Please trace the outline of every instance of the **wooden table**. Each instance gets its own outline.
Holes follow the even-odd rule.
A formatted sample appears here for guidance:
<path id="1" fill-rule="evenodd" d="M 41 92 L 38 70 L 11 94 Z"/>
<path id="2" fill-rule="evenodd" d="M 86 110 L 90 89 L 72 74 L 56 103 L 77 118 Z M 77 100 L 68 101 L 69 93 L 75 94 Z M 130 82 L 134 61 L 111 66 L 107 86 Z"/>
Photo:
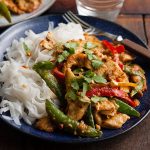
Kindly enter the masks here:
<path id="1" fill-rule="evenodd" d="M 21 133 L 10 127 L 1 121 L 0 124 L 0 150 L 39 150 L 58 150 L 56 149 L 63 150 L 61 149 L 70 150 L 101 150 L 99 149 L 106 150 L 149 150 L 150 148 L 150 115 L 148 115 L 138 126 L 126 133 L 117 137 L 101 142 L 90 144 L 75 145 L 63 144 L 52 143 L 45 141 L 40 140 Z M 150 0 L 126 0 L 123 8 L 121 14 L 116 22 L 127 28 L 136 34 L 144 40 L 150 47 L 150 33 L 149 29 L 150 23 Z M 73 0 L 57 0 L 57 1 L 45 14 L 60 13 L 64 12 L 69 9 L 75 12 L 76 12 L 76 8 L 75 1 Z"/>

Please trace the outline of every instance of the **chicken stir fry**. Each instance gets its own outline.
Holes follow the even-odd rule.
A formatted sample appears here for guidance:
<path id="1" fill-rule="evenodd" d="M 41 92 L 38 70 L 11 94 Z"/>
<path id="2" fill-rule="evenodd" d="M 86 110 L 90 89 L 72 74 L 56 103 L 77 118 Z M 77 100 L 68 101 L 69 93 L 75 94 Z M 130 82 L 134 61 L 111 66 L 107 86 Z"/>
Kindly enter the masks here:
<path id="1" fill-rule="evenodd" d="M 145 74 L 141 67 L 136 64 L 132 64 L 132 62 L 135 58 L 126 51 L 123 45 L 118 44 L 116 45 L 105 40 L 101 41 L 94 36 L 85 34 L 85 40 L 72 40 L 64 44 L 55 42 L 55 41 L 49 32 L 46 38 L 39 43 L 43 50 L 47 50 L 52 52 L 55 60 L 36 63 L 33 68 L 45 81 L 49 87 L 57 96 L 60 100 L 61 105 L 59 109 L 52 103 L 48 101 L 46 103 L 46 108 L 49 118 L 50 124 L 46 117 L 39 120 L 36 125 L 39 129 L 51 132 L 51 131 L 59 129 L 70 132 L 71 133 L 80 136 L 96 137 L 101 135 L 101 130 L 104 128 L 116 129 L 122 127 L 131 116 L 139 117 L 140 116 L 139 112 L 135 109 L 140 103 L 140 101 L 136 99 L 139 98 L 147 88 Z"/>
<path id="2" fill-rule="evenodd" d="M 5 3 L 9 9 L 11 11 L 16 14 L 20 14 L 27 13 L 31 12 L 35 10 L 39 7 L 42 2 L 42 0 L 4 0 Z"/>

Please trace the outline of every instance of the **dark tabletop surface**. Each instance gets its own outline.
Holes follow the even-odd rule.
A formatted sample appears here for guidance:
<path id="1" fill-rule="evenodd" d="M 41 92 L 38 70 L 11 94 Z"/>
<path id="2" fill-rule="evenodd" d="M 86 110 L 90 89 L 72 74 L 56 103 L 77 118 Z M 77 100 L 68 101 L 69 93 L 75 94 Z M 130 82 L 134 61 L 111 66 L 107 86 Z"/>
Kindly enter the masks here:
<path id="1" fill-rule="evenodd" d="M 68 144 L 64 144 L 52 143 L 48 141 L 43 141 L 33 137 L 24 134 L 17 131 L 0 120 L 0 150 L 55 150 L 59 149 L 72 150 L 101 150 L 99 149 L 108 150 L 150 150 L 150 115 L 148 115 L 140 124 L 133 129 L 126 133 L 117 137 L 101 142 L 86 144 L 80 144 L 76 145 Z M 150 46 L 150 29 L 149 31 L 150 23 L 150 0 L 125 0 L 125 3 L 120 15 L 117 20 L 117 23 L 121 24 L 121 25 L 130 30 L 136 34 L 140 37 Z M 75 12 L 76 12 L 76 9 L 75 0 L 57 0 L 53 6 L 46 12 L 43 14 L 61 13 L 65 12 L 67 10 L 71 10 Z M 4 29 L 0 29 L 0 32 L 4 31 Z"/>

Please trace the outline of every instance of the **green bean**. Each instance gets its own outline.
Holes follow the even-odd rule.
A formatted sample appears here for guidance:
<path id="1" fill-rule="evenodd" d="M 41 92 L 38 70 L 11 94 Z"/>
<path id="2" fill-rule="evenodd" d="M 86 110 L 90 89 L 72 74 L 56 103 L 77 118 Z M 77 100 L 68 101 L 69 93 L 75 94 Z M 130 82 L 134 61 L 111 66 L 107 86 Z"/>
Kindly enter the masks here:
<path id="1" fill-rule="evenodd" d="M 56 124 L 61 126 L 64 130 L 76 135 L 80 136 L 89 137 L 98 137 L 102 135 L 102 132 L 95 129 L 89 126 L 84 124 L 84 123 L 76 121 L 70 118 L 61 111 L 51 102 L 47 100 L 46 101 L 46 110 L 49 116 Z"/>
<path id="2" fill-rule="evenodd" d="M 142 78 L 141 81 L 137 83 L 137 86 L 132 90 L 130 94 L 131 96 L 132 97 L 138 93 L 140 91 L 141 91 L 144 85 L 144 80 Z"/>
<path id="3" fill-rule="evenodd" d="M 9 23 L 11 23 L 11 15 L 9 10 L 5 3 L 2 1 L 0 3 L 0 15 L 4 16 Z"/>
<path id="4" fill-rule="evenodd" d="M 92 113 L 92 109 L 91 104 L 90 104 L 87 110 L 85 118 L 87 120 L 85 122 L 92 127 L 95 128 L 93 114 Z"/>
<path id="5" fill-rule="evenodd" d="M 124 72 L 128 74 L 129 75 L 136 75 L 141 77 L 144 78 L 144 72 L 141 68 L 141 70 L 133 70 L 132 67 L 134 66 L 130 66 L 126 65 L 124 67 Z M 134 64 L 133 63 L 133 65 L 134 65 Z"/>
<path id="6" fill-rule="evenodd" d="M 59 100 L 61 100 L 61 103 L 64 104 L 64 99 L 63 95 L 61 91 L 61 88 L 56 78 L 51 74 L 49 70 L 36 69 L 36 71 L 46 83 L 49 88 L 55 93 Z"/>
<path id="7" fill-rule="evenodd" d="M 34 71 L 35 70 L 40 69 L 44 69 L 49 70 L 53 69 L 55 65 L 51 62 L 49 61 L 42 61 L 37 63 L 33 66 Z"/>
<path id="8" fill-rule="evenodd" d="M 140 113 L 132 107 L 122 101 L 118 99 L 115 99 L 115 101 L 117 104 L 118 106 L 119 104 L 118 112 L 119 112 L 133 116 L 140 117 Z"/>

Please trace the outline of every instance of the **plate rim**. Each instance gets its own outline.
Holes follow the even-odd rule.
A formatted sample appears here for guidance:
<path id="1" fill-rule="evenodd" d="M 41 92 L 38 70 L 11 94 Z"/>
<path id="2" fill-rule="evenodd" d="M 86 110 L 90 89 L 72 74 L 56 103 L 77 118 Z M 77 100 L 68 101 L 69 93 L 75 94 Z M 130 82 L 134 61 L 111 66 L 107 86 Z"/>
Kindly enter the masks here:
<path id="1" fill-rule="evenodd" d="M 18 24 L 25 21 L 33 18 L 37 16 L 39 16 L 50 8 L 56 1 L 57 0 L 51 0 L 49 3 L 49 5 L 47 5 L 44 7 L 42 7 L 44 8 L 40 10 L 35 13 L 33 13 L 33 14 L 26 17 L 27 18 L 22 19 L 19 21 L 14 22 L 5 24 L 4 25 L 0 25 L 0 28 L 8 27 L 13 25 Z M 26 13 L 29 14 L 31 13 Z M 34 12 L 34 11 L 33 10 L 33 12 Z"/>
<path id="2" fill-rule="evenodd" d="M 26 131 L 12 124 L 8 121 L 1 116 L 3 115 L 0 115 L 0 119 L 10 126 L 11 127 L 21 132 L 31 136 L 34 137 L 51 142 L 62 143 L 66 143 L 71 144 L 76 143 L 88 143 L 99 142 L 107 139 L 108 140 L 121 135 L 127 132 L 135 127 L 139 124 L 147 117 L 150 112 L 150 107 L 149 109 L 143 117 L 136 123 L 127 129 L 122 132 L 119 133 L 115 135 L 111 135 L 110 137 L 102 138 L 104 139 L 98 138 L 91 138 L 86 140 L 86 138 L 81 138 L 70 140 L 63 140 L 65 141 L 59 139 L 53 138 L 55 139 L 51 138 L 52 139 L 45 137 L 41 137 L 32 133 Z M 55 17 L 62 16 L 62 14 L 53 14 L 49 15 L 46 15 L 35 18 L 30 18 L 32 19 L 25 20 L 14 25 L 10 27 L 0 34 L 0 42 L 2 37 L 3 38 L 11 31 L 16 28 L 21 26 L 22 25 L 32 21 L 33 22 L 37 20 L 41 20 L 39 19 L 44 18 Z M 141 38 L 137 35 L 131 31 L 127 29 L 121 25 L 114 22 L 109 21 L 104 19 L 96 18 L 98 17 L 88 16 L 83 16 L 79 15 L 79 16 L 87 18 L 93 18 L 109 23 L 116 25 L 132 34 L 132 35 L 136 36 L 137 39 L 146 47 L 148 47 L 148 45 L 144 42 L 142 38 Z"/>

